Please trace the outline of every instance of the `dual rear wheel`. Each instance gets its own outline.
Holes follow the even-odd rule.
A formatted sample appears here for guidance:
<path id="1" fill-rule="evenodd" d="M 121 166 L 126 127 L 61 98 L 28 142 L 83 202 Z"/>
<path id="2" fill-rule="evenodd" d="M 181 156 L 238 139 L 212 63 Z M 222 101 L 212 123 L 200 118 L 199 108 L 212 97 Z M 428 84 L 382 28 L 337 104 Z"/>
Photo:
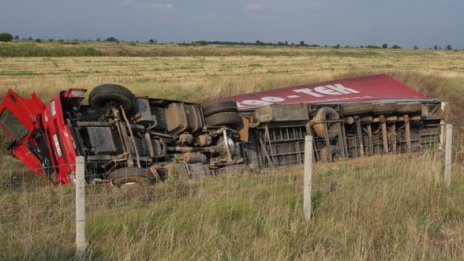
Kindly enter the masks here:
<path id="1" fill-rule="evenodd" d="M 205 121 L 207 125 L 213 127 L 226 126 L 235 129 L 240 128 L 243 122 L 241 118 L 238 113 L 238 108 L 236 102 L 229 100 L 225 100 L 227 101 L 222 101 L 204 104 L 203 105 L 203 112 L 205 117 Z"/>

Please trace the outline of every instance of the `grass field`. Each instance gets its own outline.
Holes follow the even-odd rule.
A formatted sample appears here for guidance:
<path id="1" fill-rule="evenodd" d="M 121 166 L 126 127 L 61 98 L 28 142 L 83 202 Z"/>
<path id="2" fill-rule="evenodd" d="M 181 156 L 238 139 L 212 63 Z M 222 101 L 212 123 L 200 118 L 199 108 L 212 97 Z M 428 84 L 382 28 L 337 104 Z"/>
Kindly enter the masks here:
<path id="1" fill-rule="evenodd" d="M 312 224 L 306 224 L 302 219 L 301 166 L 278 170 L 258 176 L 248 174 L 216 177 L 198 182 L 174 180 L 157 187 L 147 195 L 130 200 L 109 188 L 94 188 L 89 191 L 88 236 L 91 259 L 113 260 L 180 259 L 208 260 L 213 259 L 240 260 L 307 259 L 462 259 L 464 239 L 464 191 L 463 166 L 456 162 L 453 184 L 449 190 L 444 188 L 440 177 L 442 164 L 438 154 L 415 154 L 401 157 L 376 157 L 316 166 L 313 198 L 315 211 Z M 194 101 L 259 90 L 375 73 L 385 73 L 423 92 L 450 102 L 451 106 L 450 119 L 457 126 L 464 126 L 460 116 L 464 107 L 464 52 L 444 51 L 266 47 L 144 45 L 89 43 L 75 48 L 93 48 L 102 56 L 44 57 L 0 57 L 0 96 L 10 87 L 26 96 L 33 90 L 45 99 L 70 86 L 89 88 L 109 82 L 125 85 L 139 95 Z M 42 186 L 30 193 L 22 193 L 21 183 L 41 181 L 19 174 L 7 175 L 20 167 L 17 162 L 1 152 L 0 202 L 0 229 L 0 246 L 0 259 L 70 259 L 74 252 L 72 189 Z M 42 49 L 52 49 L 60 43 L 40 43 Z M 18 184 L 18 189 L 12 189 L 11 184 Z"/>
<path id="2" fill-rule="evenodd" d="M 0 82 L 2 92 L 7 88 L 13 88 L 23 93 L 27 93 L 32 89 L 47 98 L 58 91 L 69 86 L 76 86 L 91 88 L 101 83 L 112 82 L 123 84 L 133 89 L 138 95 L 149 95 L 165 98 L 173 98 L 193 100 L 252 91 L 331 79 L 345 75 L 355 75 L 371 73 L 417 73 L 454 79 L 464 77 L 464 52 L 444 51 L 363 49 L 355 49 L 268 47 L 189 46 L 161 45 L 149 46 L 145 45 L 137 46 L 100 43 L 86 48 L 114 49 L 121 50 L 128 49 L 140 56 L 132 57 L 122 56 L 82 57 L 1 57 Z M 144 53 L 160 53 L 141 58 Z M 117 55 L 120 51 L 112 51 L 108 53 Z"/>

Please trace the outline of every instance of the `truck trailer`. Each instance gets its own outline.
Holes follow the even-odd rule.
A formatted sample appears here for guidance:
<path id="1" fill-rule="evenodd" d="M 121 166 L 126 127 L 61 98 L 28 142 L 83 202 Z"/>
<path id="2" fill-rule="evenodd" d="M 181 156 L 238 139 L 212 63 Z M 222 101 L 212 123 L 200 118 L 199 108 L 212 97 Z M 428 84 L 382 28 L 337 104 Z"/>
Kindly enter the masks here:
<path id="1" fill-rule="evenodd" d="M 70 88 L 59 93 L 49 101 L 43 102 L 34 92 L 30 98 L 21 97 L 13 90 L 8 90 L 0 106 L 0 129 L 9 142 L 6 149 L 30 171 L 45 177 L 53 184 L 60 185 L 72 184 L 76 178 L 75 156 L 84 156 L 86 164 L 85 178 L 89 184 L 108 183 L 121 187 L 127 184 L 152 184 L 166 180 L 175 168 L 192 178 L 213 174 L 222 169 L 234 166 L 243 166 L 255 170 L 271 167 L 303 163 L 305 135 L 314 136 L 314 158 L 319 161 L 329 162 L 342 158 L 362 157 L 378 154 L 389 154 L 420 151 L 436 145 L 440 139 L 443 116 L 443 104 L 440 100 L 426 96 L 385 75 L 373 75 L 307 85 L 283 88 L 229 97 L 203 102 L 191 102 L 135 96 L 128 88 L 115 84 L 103 84 L 92 89 L 88 95 L 88 102 L 84 102 L 88 90 L 79 88 Z"/>

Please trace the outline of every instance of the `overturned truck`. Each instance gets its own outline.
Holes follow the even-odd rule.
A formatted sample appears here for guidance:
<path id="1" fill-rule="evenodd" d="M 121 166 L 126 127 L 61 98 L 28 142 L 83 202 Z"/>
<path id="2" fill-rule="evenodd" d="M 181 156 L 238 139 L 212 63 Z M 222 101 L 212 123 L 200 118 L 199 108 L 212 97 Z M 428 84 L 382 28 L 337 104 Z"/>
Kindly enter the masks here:
<path id="1" fill-rule="evenodd" d="M 8 91 L 0 105 L 0 125 L 4 136 L 10 140 L 8 150 L 32 172 L 45 176 L 54 184 L 71 184 L 75 179 L 75 156 L 86 156 L 86 179 L 88 183 L 106 182 L 119 186 L 130 184 L 152 184 L 167 179 L 173 171 L 182 172 L 191 177 L 210 175 L 221 169 L 239 165 L 257 170 L 266 167 L 303 163 L 304 139 L 309 133 L 315 137 L 315 159 L 326 162 L 338 159 L 383 154 L 419 151 L 436 144 L 441 137 L 442 105 L 441 101 L 426 96 L 385 75 L 375 75 L 302 86 L 292 87 L 236 96 L 200 103 L 193 103 L 145 97 L 137 97 L 129 90 L 116 84 L 106 84 L 95 87 L 90 93 L 88 105 L 83 103 L 86 93 L 85 89 L 71 88 L 62 92 L 46 104 L 34 93 L 31 98 L 23 98 L 12 90 Z"/>

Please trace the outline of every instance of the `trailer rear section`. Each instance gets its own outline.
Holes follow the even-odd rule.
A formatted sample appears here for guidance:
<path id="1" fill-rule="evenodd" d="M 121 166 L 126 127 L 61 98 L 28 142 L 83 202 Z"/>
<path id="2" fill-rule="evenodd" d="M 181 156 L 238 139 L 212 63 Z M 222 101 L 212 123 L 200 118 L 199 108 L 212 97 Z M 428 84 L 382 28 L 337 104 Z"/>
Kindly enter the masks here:
<path id="1" fill-rule="evenodd" d="M 441 102 L 436 100 L 422 100 L 424 101 L 379 103 L 373 102 L 339 104 L 309 105 L 304 104 L 284 105 L 268 105 L 250 112 L 243 112 L 244 116 L 251 120 L 252 127 L 249 132 L 249 141 L 243 144 L 246 157 L 249 163 L 260 167 L 267 166 L 274 166 L 303 163 L 304 143 L 305 135 L 311 134 L 315 139 L 315 153 L 314 158 L 319 161 L 328 162 L 343 158 L 350 158 L 380 154 L 391 154 L 409 152 L 415 152 L 438 146 L 441 135 Z"/>
<path id="2" fill-rule="evenodd" d="M 420 151 L 438 145 L 441 138 L 444 103 L 437 99 L 428 97 L 385 75 L 373 75 L 364 77 L 352 78 L 307 85 L 291 87 L 229 97 L 237 102 L 242 116 L 250 120 L 250 141 L 244 144 L 246 154 L 251 158 L 254 165 L 267 166 L 302 163 L 304 136 L 310 134 L 315 137 L 315 159 L 326 162 L 342 158 L 349 158 L 379 154 L 385 154 Z"/>

